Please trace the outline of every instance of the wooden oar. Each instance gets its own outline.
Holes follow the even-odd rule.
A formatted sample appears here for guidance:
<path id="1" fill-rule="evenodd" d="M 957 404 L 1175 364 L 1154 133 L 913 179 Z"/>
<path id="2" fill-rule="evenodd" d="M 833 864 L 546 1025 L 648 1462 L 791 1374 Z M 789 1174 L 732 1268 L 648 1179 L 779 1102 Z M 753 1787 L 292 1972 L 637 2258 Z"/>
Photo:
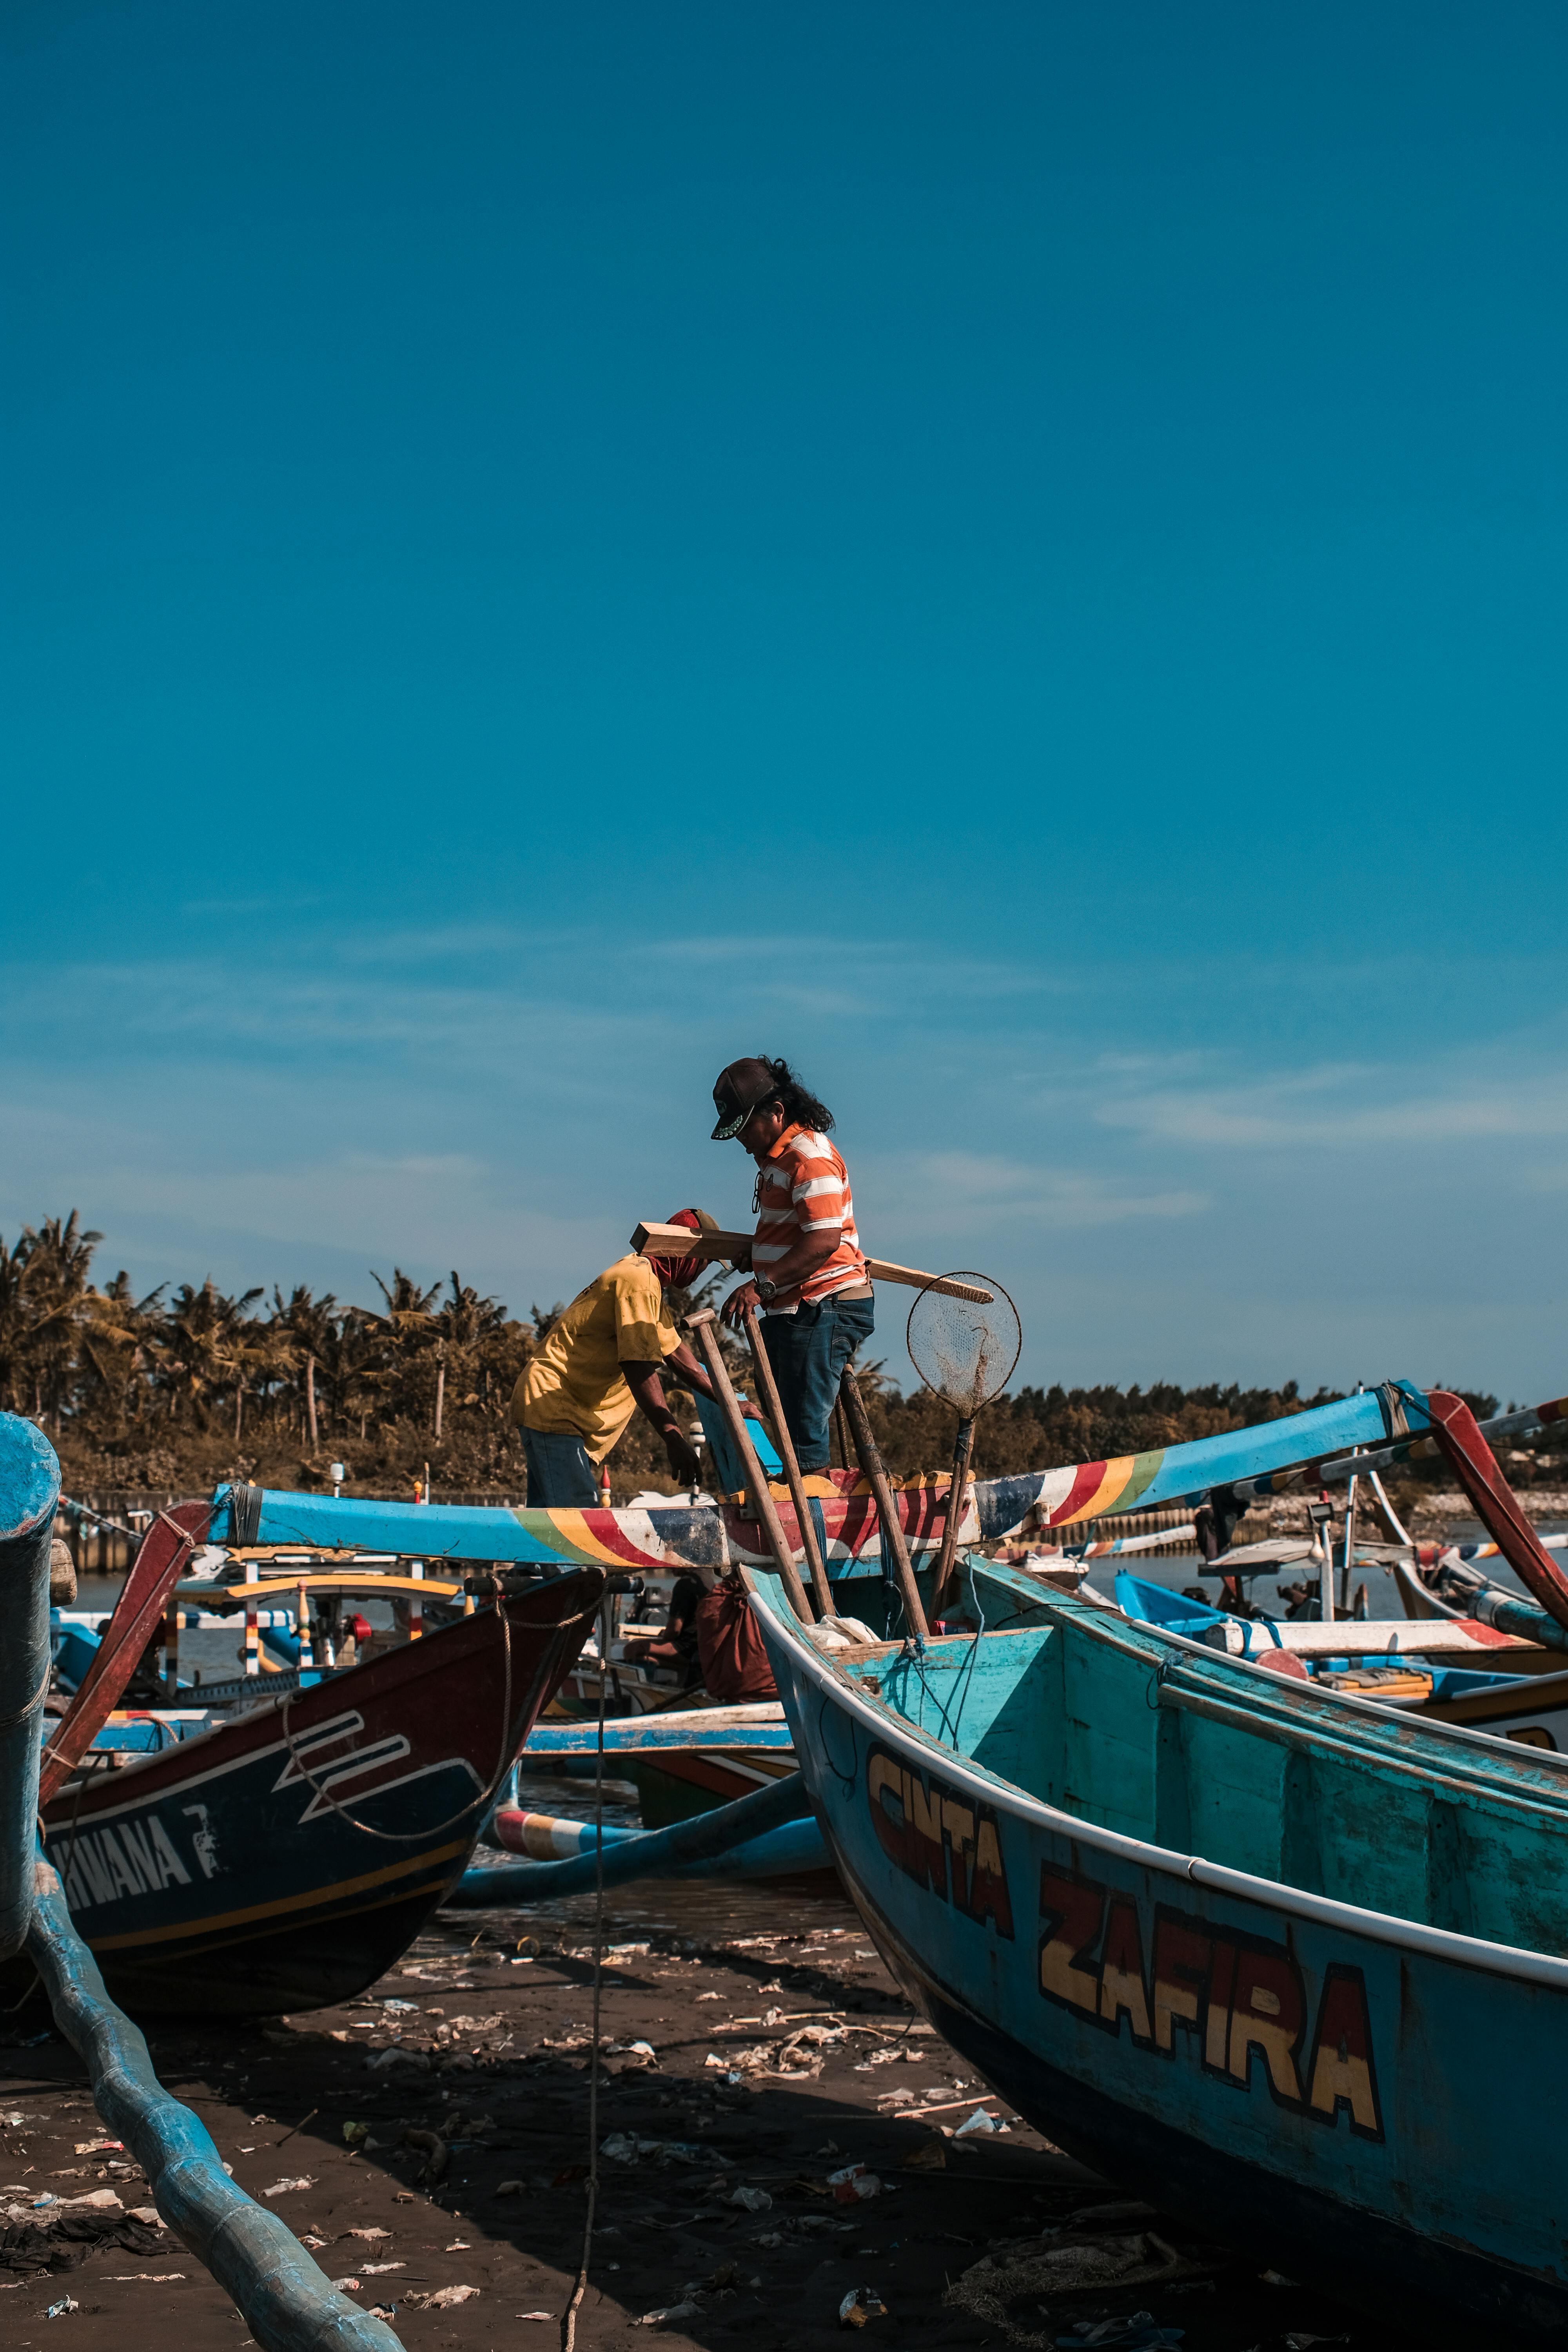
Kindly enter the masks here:
<path id="1" fill-rule="evenodd" d="M 825 1619 L 834 1613 L 834 1602 L 795 1453 L 756 1315 L 748 1308 L 745 1321 L 758 1388 L 771 1421 L 795 1507 L 819 1616 Z"/>
<path id="2" fill-rule="evenodd" d="M 807 1627 L 814 1622 L 811 1609 L 781 1524 L 726 1369 L 720 1346 L 716 1316 L 710 1309 L 701 1309 L 687 1318 L 687 1328 L 696 1339 L 717 1398 L 743 1466 L 757 1517 L 772 1549 L 779 1574 L 798 1620 Z"/>
<path id="3" fill-rule="evenodd" d="M 727 1259 L 751 1251 L 754 1235 L 718 1231 L 693 1233 L 689 1227 L 649 1222 L 637 1224 L 630 1240 L 633 1250 L 665 1256 L 694 1255 L 705 1259 Z M 993 1292 L 938 1277 L 887 1261 L 868 1257 L 865 1267 L 868 1278 L 967 1299 L 980 1305 L 993 1304 Z"/>

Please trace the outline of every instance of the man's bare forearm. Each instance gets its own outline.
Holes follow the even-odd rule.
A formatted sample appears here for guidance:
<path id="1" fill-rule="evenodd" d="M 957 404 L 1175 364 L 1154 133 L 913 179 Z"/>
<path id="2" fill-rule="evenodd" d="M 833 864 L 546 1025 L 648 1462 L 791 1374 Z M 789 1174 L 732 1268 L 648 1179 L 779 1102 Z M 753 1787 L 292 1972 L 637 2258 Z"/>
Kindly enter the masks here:
<path id="1" fill-rule="evenodd" d="M 621 1370 L 639 1410 L 662 1436 L 673 1430 L 679 1432 L 679 1425 L 666 1398 L 660 1376 L 661 1367 L 657 1363 L 626 1362 L 622 1364 Z"/>

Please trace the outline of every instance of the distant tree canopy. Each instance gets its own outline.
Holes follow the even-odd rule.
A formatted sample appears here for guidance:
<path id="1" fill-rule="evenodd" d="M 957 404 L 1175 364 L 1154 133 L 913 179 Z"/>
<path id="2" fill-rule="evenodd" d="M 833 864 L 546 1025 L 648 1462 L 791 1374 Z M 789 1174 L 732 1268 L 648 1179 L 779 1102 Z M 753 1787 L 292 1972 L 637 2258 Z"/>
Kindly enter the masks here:
<path id="1" fill-rule="evenodd" d="M 452 1274 L 426 1288 L 399 1269 L 374 1278 L 383 1304 L 372 1310 L 298 1286 L 224 1294 L 209 1277 L 134 1296 L 123 1271 L 100 1286 L 91 1278 L 99 1235 L 70 1214 L 24 1230 L 11 1248 L 0 1238 L 0 1405 L 39 1421 L 53 1439 L 72 1478 L 83 1484 L 199 1487 L 232 1475 L 285 1486 L 321 1483 L 332 1458 L 345 1461 L 353 1486 L 399 1488 L 428 1464 L 438 1486 L 521 1492 L 523 1465 L 509 1408 L 516 1381 L 561 1310 L 559 1304 L 520 1318 Z M 1137 1453 L 1289 1415 L 1331 1400 L 1330 1390 L 1305 1396 L 1289 1381 L 1279 1387 L 1020 1388 L 986 1409 L 978 1425 L 974 1466 L 984 1476 Z M 860 1371 L 876 1433 L 894 1475 L 947 1466 L 956 1417 L 923 1389 L 903 1395 L 874 1360 Z M 609 1465 L 619 1498 L 644 1486 L 670 1486 L 661 1446 L 636 1415 Z M 738 1353 L 731 1359 L 739 1383 L 749 1386 L 748 1369 Z M 1496 1399 L 1471 1395 L 1476 1411 L 1496 1411 Z"/>

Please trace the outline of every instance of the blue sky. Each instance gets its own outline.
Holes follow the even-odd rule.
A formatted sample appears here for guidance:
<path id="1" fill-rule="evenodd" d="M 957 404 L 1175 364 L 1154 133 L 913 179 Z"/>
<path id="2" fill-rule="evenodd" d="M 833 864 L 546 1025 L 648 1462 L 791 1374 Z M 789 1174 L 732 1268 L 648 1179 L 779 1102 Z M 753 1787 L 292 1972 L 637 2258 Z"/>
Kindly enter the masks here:
<path id="1" fill-rule="evenodd" d="M 749 1164 L 706 1139 L 712 1075 L 738 1052 L 788 1054 L 836 1108 L 868 1245 L 890 1257 L 995 1273 L 1019 1299 L 1031 1379 L 1451 1379 L 1530 1398 L 1568 1388 L 1560 1223 L 1568 1188 L 1568 977 L 1563 944 L 1565 558 L 1564 20 L 1546 6 L 732 7 L 55 5 L 15 6 L 0 26 L 7 305 L 0 654 L 11 918 L 0 940 L 0 1231 L 76 1204 L 136 1279 L 307 1280 L 364 1298 L 371 1267 L 461 1272 L 520 1307 L 572 1293 L 644 1216 L 693 1198 L 740 1222 Z"/>

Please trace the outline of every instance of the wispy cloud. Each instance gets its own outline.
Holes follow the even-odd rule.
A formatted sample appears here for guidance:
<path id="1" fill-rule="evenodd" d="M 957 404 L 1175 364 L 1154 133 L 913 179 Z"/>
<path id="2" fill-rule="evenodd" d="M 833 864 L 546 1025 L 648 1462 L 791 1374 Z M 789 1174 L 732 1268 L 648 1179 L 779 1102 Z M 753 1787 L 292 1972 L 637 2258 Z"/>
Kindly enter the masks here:
<path id="1" fill-rule="evenodd" d="M 1214 1205 L 1210 1192 L 1193 1189 L 1149 1190 L 1091 1171 L 1061 1169 L 971 1152 L 941 1152 L 921 1155 L 913 1165 L 920 1182 L 912 1196 L 924 1221 L 950 1225 L 956 1219 L 994 1229 L 1013 1223 L 1063 1231 L 1120 1223 L 1133 1220 L 1184 1218 L 1201 1215 Z"/>
<path id="2" fill-rule="evenodd" d="M 1568 1071 L 1521 1073 L 1508 1080 L 1479 1081 L 1468 1072 L 1422 1074 L 1425 1083 L 1412 1088 L 1408 1072 L 1342 1064 L 1226 1087 L 1200 1086 L 1133 1091 L 1098 1104 L 1093 1116 L 1104 1126 L 1134 1129 L 1145 1138 L 1224 1150 L 1300 1149 L 1352 1151 L 1387 1145 L 1460 1145 L 1491 1139 L 1568 1135 Z"/>

